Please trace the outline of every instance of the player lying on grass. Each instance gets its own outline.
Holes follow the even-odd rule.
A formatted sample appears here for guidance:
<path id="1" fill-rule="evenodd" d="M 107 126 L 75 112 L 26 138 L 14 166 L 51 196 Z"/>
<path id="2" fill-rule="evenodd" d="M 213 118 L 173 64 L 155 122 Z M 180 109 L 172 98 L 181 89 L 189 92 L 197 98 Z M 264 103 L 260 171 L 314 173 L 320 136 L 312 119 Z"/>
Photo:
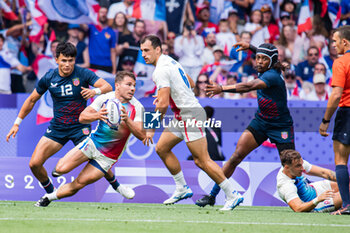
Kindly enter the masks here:
<path id="1" fill-rule="evenodd" d="M 110 92 L 100 96 L 80 114 L 79 119 L 80 123 L 88 124 L 94 121 L 99 120 L 97 127 L 85 140 L 66 154 L 57 164 L 54 173 L 58 175 L 67 173 L 81 164 L 88 161 L 87 165 L 83 169 L 75 180 L 71 183 L 65 184 L 52 193 L 46 194 L 34 205 L 44 207 L 49 205 L 51 201 L 71 196 L 87 185 L 95 182 L 104 176 L 121 155 L 125 147 L 131 132 L 136 137 L 142 141 L 145 137 L 145 133 L 142 126 L 142 117 L 143 107 L 141 103 L 133 97 L 135 91 L 136 79 L 132 72 L 122 71 L 116 74 L 115 85 L 115 92 Z M 104 106 L 105 100 L 117 98 L 122 103 L 121 118 L 121 123 L 117 129 L 113 129 L 106 123 L 107 117 L 107 110 Z M 129 194 L 126 198 L 133 198 L 135 194 L 133 190 L 129 188 Z"/>
<path id="2" fill-rule="evenodd" d="M 282 200 L 287 203 L 292 210 L 296 212 L 330 212 L 341 208 L 342 202 L 336 180 L 335 172 L 328 169 L 313 165 L 302 159 L 300 153 L 294 150 L 284 150 L 280 156 L 282 166 L 277 175 L 277 191 Z M 324 180 L 310 183 L 307 178 L 303 176 L 303 171 L 308 175 L 324 178 Z"/>

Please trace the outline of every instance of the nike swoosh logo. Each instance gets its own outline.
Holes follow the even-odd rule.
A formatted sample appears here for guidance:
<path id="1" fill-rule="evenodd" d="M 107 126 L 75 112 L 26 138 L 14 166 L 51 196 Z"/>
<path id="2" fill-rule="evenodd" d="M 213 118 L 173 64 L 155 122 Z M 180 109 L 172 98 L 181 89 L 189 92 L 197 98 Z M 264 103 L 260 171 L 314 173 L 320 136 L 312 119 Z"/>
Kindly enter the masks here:
<path id="1" fill-rule="evenodd" d="M 49 129 L 46 130 L 47 133 L 51 133 L 53 131 Z"/>

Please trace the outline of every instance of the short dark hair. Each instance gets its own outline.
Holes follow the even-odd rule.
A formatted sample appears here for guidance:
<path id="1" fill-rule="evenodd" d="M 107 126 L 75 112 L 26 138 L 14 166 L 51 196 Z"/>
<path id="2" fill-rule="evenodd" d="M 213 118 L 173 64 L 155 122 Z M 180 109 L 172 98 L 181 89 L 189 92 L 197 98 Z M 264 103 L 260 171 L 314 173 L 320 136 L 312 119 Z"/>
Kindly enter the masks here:
<path id="1" fill-rule="evenodd" d="M 285 149 L 287 150 L 283 150 L 280 154 L 280 158 L 282 165 L 283 166 L 287 165 L 291 165 L 294 160 L 301 159 L 301 156 L 299 152 L 295 150 L 289 149 Z"/>
<path id="2" fill-rule="evenodd" d="M 151 43 L 153 48 L 156 49 L 157 47 L 161 47 L 160 48 L 162 52 L 161 43 L 162 45 L 160 38 L 155 35 L 151 35 L 153 34 L 149 35 L 148 35 L 141 39 L 140 44 L 144 44 L 148 39 Z"/>
<path id="3" fill-rule="evenodd" d="M 5 42 L 5 38 L 1 33 L 0 35 L 0 39 L 4 42 Z"/>
<path id="4" fill-rule="evenodd" d="M 310 46 L 307 50 L 307 54 L 309 54 L 310 50 L 313 49 L 317 50 L 318 55 L 319 53 L 319 49 L 315 46 Z"/>
<path id="5" fill-rule="evenodd" d="M 117 72 L 115 79 L 115 83 L 120 82 L 124 80 L 125 76 L 128 76 L 132 78 L 136 81 L 136 77 L 135 77 L 134 73 L 127 71 L 121 71 Z"/>
<path id="6" fill-rule="evenodd" d="M 337 28 L 335 32 L 338 32 L 339 34 L 340 39 L 345 39 L 349 41 L 350 43 L 350 25 L 344 25 L 346 26 L 342 26 L 338 28 Z"/>
<path id="7" fill-rule="evenodd" d="M 76 57 L 77 53 L 77 49 L 76 48 L 72 43 L 68 42 L 61 42 L 57 45 L 56 52 L 56 57 L 57 59 L 60 55 L 61 54 L 66 57 Z"/>

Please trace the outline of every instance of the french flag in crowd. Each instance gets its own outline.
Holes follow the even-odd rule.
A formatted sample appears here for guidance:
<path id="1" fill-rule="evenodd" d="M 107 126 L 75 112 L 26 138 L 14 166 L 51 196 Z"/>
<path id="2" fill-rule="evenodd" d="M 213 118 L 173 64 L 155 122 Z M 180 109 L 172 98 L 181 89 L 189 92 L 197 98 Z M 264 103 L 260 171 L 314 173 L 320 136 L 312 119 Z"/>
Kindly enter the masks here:
<path id="1" fill-rule="evenodd" d="M 155 68 L 153 65 L 147 64 L 142 56 L 142 54 L 141 50 L 139 50 L 136 62 L 134 68 L 134 72 L 137 78 L 136 81 L 136 89 L 135 96 L 136 98 L 140 98 L 148 96 L 154 93 L 155 93 L 156 87 L 152 79 L 152 74 Z"/>
<path id="2" fill-rule="evenodd" d="M 98 12 L 100 8 L 99 4 L 94 0 L 53 0 L 49 1 L 45 0 L 35 0 L 36 4 L 49 19 L 67 23 L 78 24 L 89 23 L 98 24 Z"/>
<path id="3" fill-rule="evenodd" d="M 337 28 L 338 27 L 340 22 L 341 12 L 340 0 L 328 0 L 328 5 L 327 10 L 328 8 L 328 14 L 330 19 L 332 23 L 333 28 Z"/>
<path id="4" fill-rule="evenodd" d="M 144 19 L 160 21 L 166 21 L 166 12 L 165 1 L 163 0 L 135 0 L 133 10 L 133 14 L 131 15 L 135 18 L 140 19 L 140 18 Z"/>
<path id="5" fill-rule="evenodd" d="M 38 7 L 35 1 L 36 0 L 26 0 L 26 4 L 28 9 L 31 14 L 32 20 L 32 28 L 29 35 L 29 39 L 31 42 L 38 43 L 40 42 L 40 39 L 44 33 L 43 25 L 47 22 L 47 19 L 45 15 Z"/>
<path id="6" fill-rule="evenodd" d="M 18 18 L 17 16 L 5 2 L 4 0 L 0 0 L 0 7 L 2 12 L 2 16 L 7 19 L 10 20 L 17 20 Z"/>
<path id="7" fill-rule="evenodd" d="M 297 30 L 298 34 L 302 34 L 301 33 L 312 29 L 312 24 L 311 19 L 313 15 L 313 5 L 312 0 L 304 0 L 301 7 L 298 20 L 298 28 Z"/>

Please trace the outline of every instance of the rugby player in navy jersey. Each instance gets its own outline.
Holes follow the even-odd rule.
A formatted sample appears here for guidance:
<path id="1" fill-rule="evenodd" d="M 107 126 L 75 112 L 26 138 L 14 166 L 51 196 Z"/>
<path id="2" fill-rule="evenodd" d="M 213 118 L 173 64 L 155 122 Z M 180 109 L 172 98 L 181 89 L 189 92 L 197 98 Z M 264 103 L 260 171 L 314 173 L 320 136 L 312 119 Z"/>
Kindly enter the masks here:
<path id="1" fill-rule="evenodd" d="M 54 187 L 49 178 L 46 170 L 43 165 L 45 161 L 57 152 L 70 140 L 76 145 L 78 144 L 90 134 L 90 124 L 83 124 L 79 123 L 79 115 L 86 107 L 88 99 L 100 94 L 112 91 L 112 87 L 104 79 L 97 77 L 95 73 L 87 69 L 75 65 L 75 60 L 77 51 L 74 45 L 68 42 L 62 42 L 57 45 L 55 58 L 59 68 L 50 70 L 41 78 L 36 87 L 29 97 L 25 100 L 15 121 L 6 138 L 8 142 L 11 136 L 14 138 L 18 132 L 20 123 L 31 111 L 36 103 L 44 93 L 48 90 L 52 96 L 54 116 L 44 135 L 38 143 L 32 155 L 29 165 L 34 175 L 39 181 L 47 193 L 54 192 Z M 115 189 L 122 194 L 122 190 L 116 189 L 120 186 L 110 169 L 105 177 Z M 94 89 L 89 89 L 89 85 L 95 87 Z"/>
<path id="2" fill-rule="evenodd" d="M 234 85 L 222 86 L 215 83 L 208 84 L 206 88 L 207 95 L 211 97 L 222 92 L 241 93 L 257 90 L 258 109 L 254 118 L 240 137 L 234 152 L 230 158 L 223 166 L 223 170 L 226 177 L 231 177 L 235 169 L 248 154 L 269 138 L 271 142 L 276 144 L 279 153 L 286 149 L 295 149 L 293 125 L 293 121 L 287 106 L 287 94 L 284 79 L 281 72 L 282 66 L 278 61 L 278 50 L 273 44 L 262 44 L 257 48 L 244 42 L 240 42 L 234 45 L 236 47 L 240 46 L 237 51 L 249 49 L 256 53 L 256 69 L 258 72 L 258 78 L 246 83 L 239 83 Z M 197 206 L 215 205 L 215 198 L 220 191 L 220 187 L 215 185 L 211 191 L 211 193 L 196 201 Z"/>

